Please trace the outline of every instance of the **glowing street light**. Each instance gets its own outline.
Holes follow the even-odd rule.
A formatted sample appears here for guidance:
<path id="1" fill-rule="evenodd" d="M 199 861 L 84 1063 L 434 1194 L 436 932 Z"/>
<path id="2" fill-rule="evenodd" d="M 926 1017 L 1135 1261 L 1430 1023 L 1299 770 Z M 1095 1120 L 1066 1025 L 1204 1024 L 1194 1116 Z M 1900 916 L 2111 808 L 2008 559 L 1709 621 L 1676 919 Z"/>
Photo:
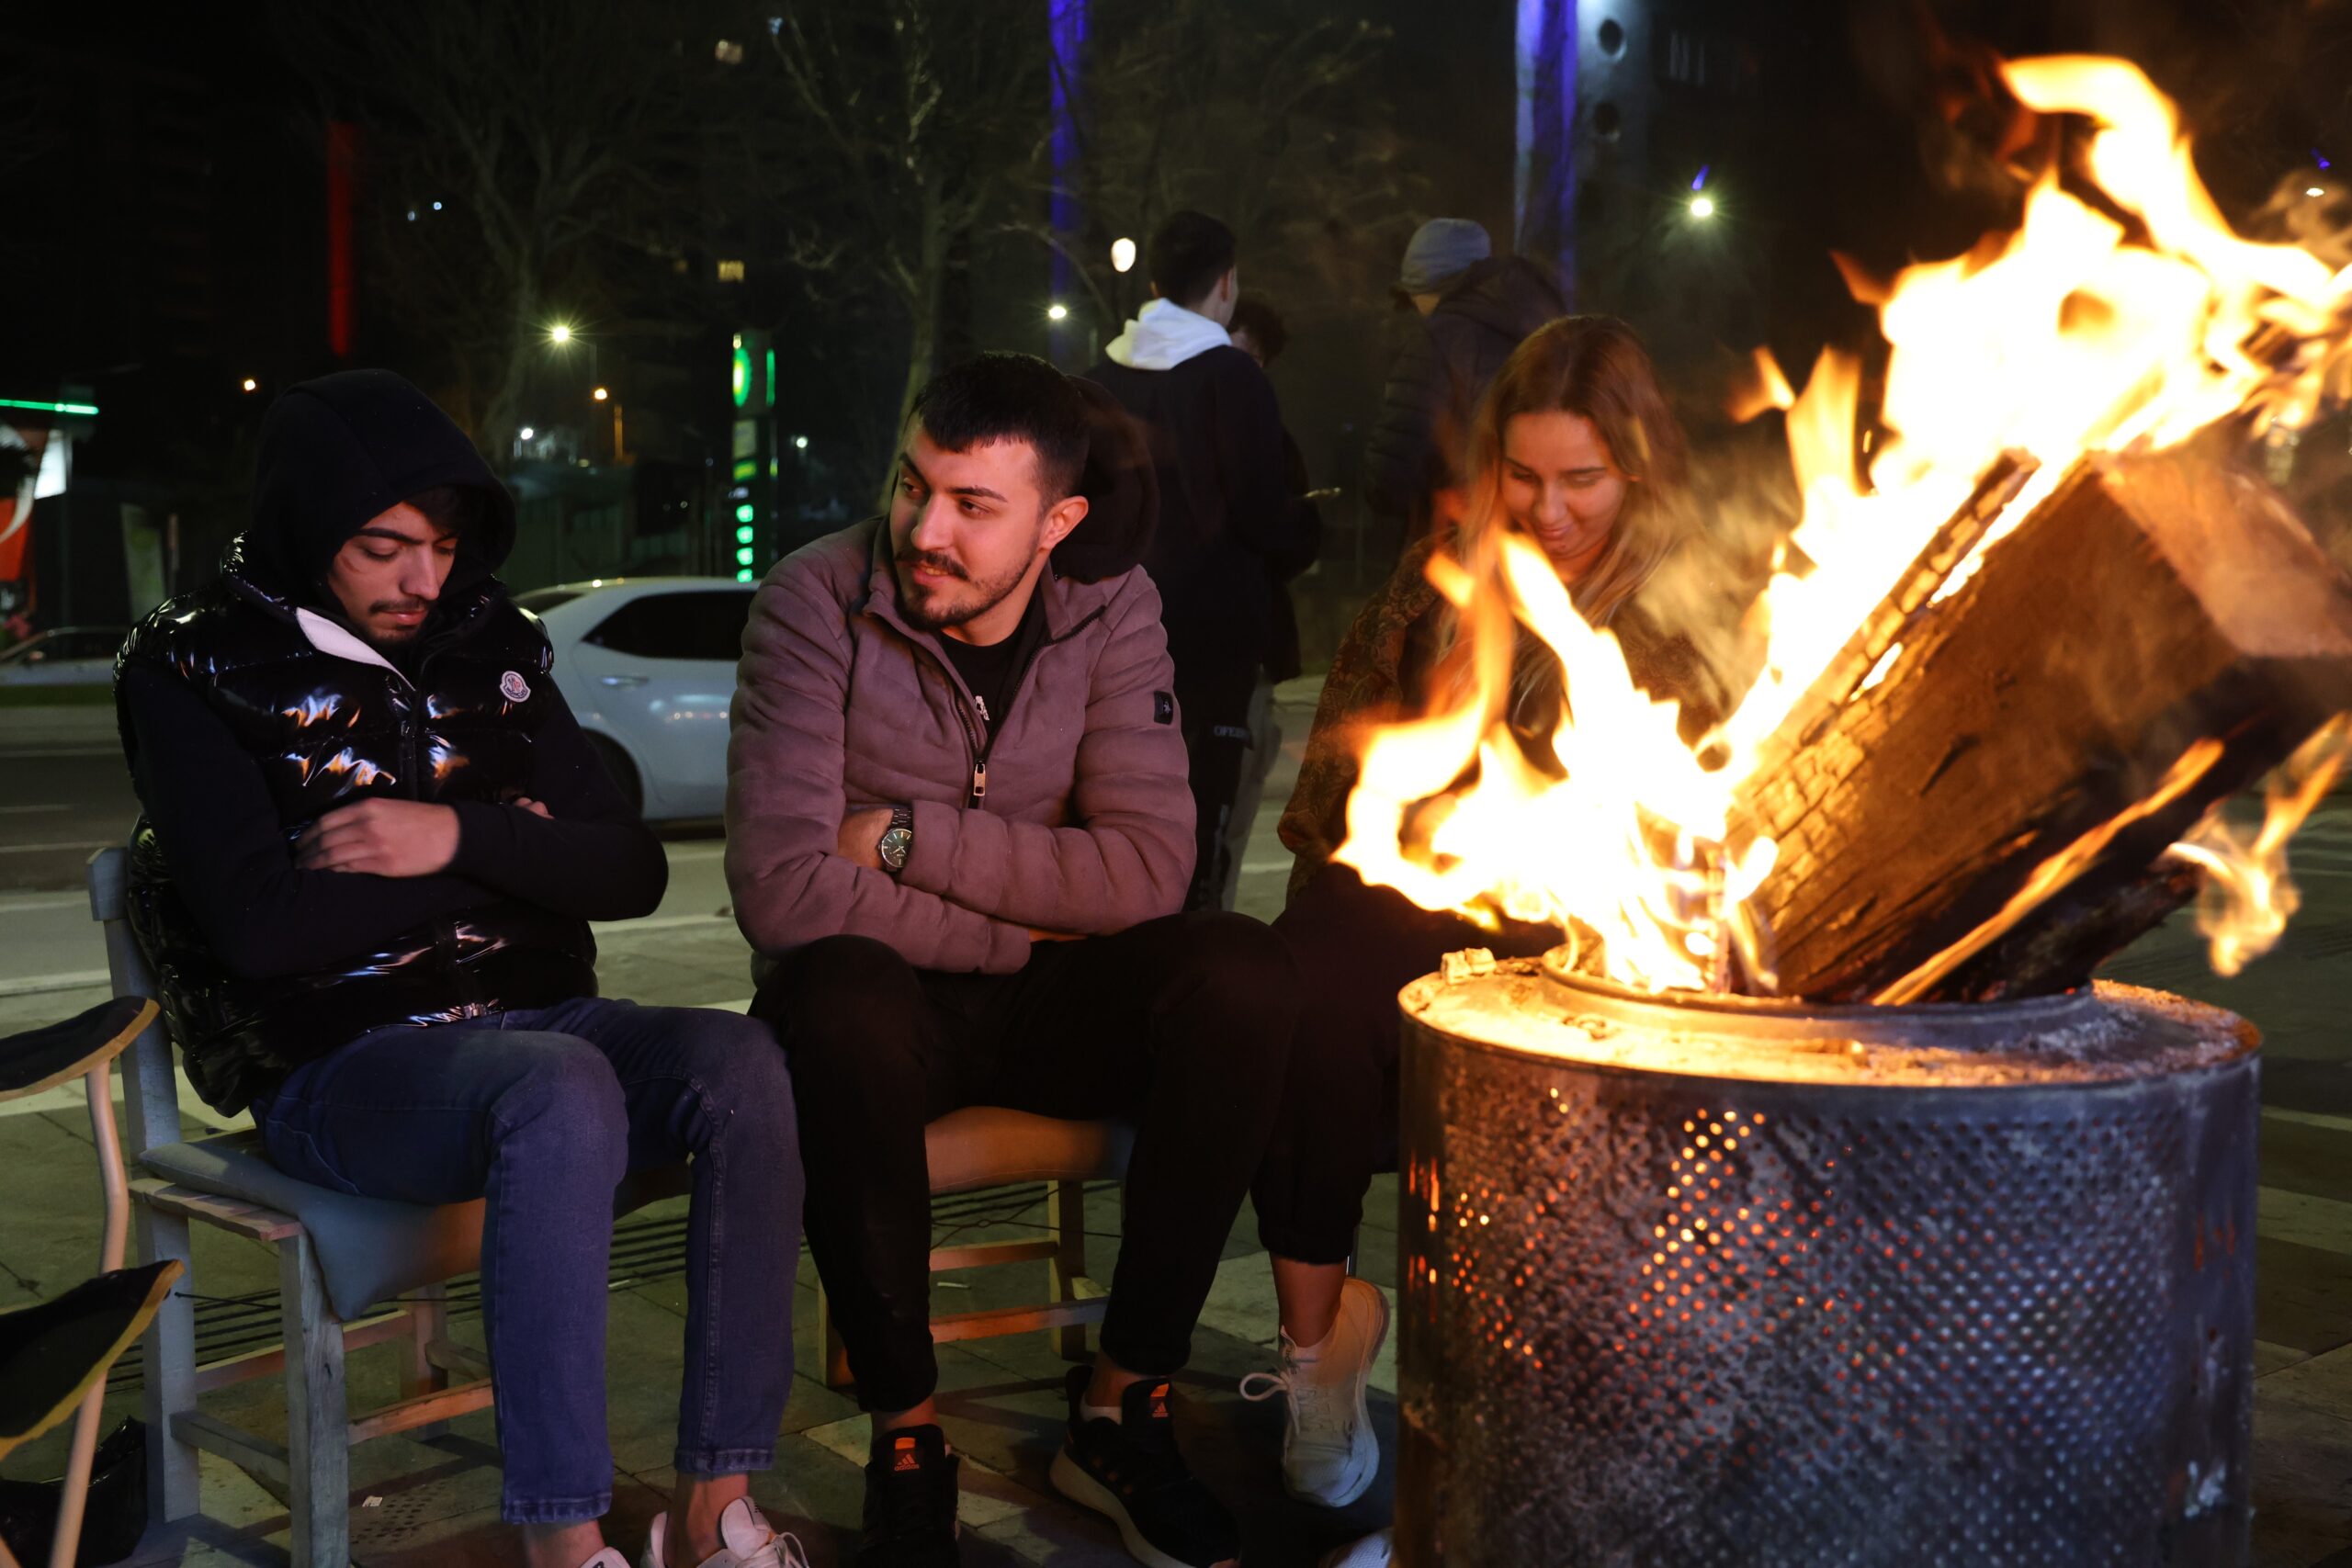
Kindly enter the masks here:
<path id="1" fill-rule="evenodd" d="M 1111 249 L 1111 262 L 1115 272 L 1124 274 L 1131 270 L 1136 260 L 1137 249 L 1134 239 L 1122 237 L 1114 241 Z"/>
<path id="2" fill-rule="evenodd" d="M 1712 217 L 1715 211 L 1715 206 L 1711 197 L 1702 195 L 1693 198 L 1689 205 L 1689 212 L 1693 219 L 1703 220 Z"/>
<path id="3" fill-rule="evenodd" d="M 254 392 L 258 387 L 257 378 L 247 377 L 242 380 L 242 389 L 247 393 Z"/>
<path id="4" fill-rule="evenodd" d="M 793 444 L 797 450 L 806 450 L 809 444 L 808 438 L 805 435 L 795 435 Z"/>
<path id="5" fill-rule="evenodd" d="M 1049 321 L 1059 322 L 1067 319 L 1069 313 L 1066 305 L 1056 301 L 1048 307 L 1046 313 Z"/>
<path id="6" fill-rule="evenodd" d="M 548 328 L 548 338 L 550 343 L 559 346 L 568 344 L 573 337 L 573 329 L 569 323 L 556 322 Z"/>
<path id="7" fill-rule="evenodd" d="M 610 396 L 608 390 L 605 387 L 598 386 L 592 392 L 593 399 L 599 402 L 606 401 Z"/>
<path id="8" fill-rule="evenodd" d="M 517 438 L 525 442 L 528 442 L 535 438 L 535 431 L 534 427 L 526 425 L 520 428 Z"/>

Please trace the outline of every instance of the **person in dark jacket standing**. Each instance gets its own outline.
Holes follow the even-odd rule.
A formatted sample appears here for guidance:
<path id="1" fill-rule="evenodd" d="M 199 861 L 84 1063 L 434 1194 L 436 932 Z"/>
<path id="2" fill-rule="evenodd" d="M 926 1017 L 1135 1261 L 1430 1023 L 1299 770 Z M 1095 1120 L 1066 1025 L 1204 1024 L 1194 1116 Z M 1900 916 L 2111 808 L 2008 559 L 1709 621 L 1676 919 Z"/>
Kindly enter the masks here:
<path id="1" fill-rule="evenodd" d="M 613 1190 L 628 1169 L 692 1161 L 686 1364 L 672 1508 L 655 1519 L 646 1564 L 775 1568 L 779 1542 L 747 1497 L 747 1472 L 768 1468 L 790 1378 L 790 1306 L 802 1201 L 795 1109 L 784 1057 L 766 1027 L 734 1014 L 597 999 L 589 921 L 647 914 L 667 884 L 664 853 L 595 760 L 552 679 L 547 637 L 492 575 L 514 542 L 514 505 L 460 431 L 414 387 L 389 372 L 355 370 L 292 387 L 264 420 L 254 525 L 230 548 L 218 582 L 162 606 L 131 633 L 117 662 L 118 719 L 142 814 L 134 840 L 130 911 L 194 1086 L 217 1111 L 252 1111 L 272 1162 L 299 1180 L 423 1205 L 487 1198 L 480 1269 L 504 1467 L 503 1506 L 534 1568 L 627 1568 L 594 1523 L 610 1506 L 613 1466 L 604 1423 L 604 1329 Z"/>
<path id="2" fill-rule="evenodd" d="M 1250 705 L 1262 671 L 1278 658 L 1276 597 L 1281 565 L 1312 558 L 1315 519 L 1299 508 L 1287 482 L 1282 422 L 1271 384 L 1253 357 L 1232 345 L 1227 328 L 1238 297 L 1236 238 L 1226 225 L 1200 212 L 1182 211 L 1170 218 L 1150 242 L 1147 258 L 1154 295 L 1087 374 L 1107 389 L 1148 431 L 1160 499 L 1159 523 L 1143 561 L 1160 594 L 1195 803 L 1196 858 L 1186 908 L 1216 908 L 1224 903 L 1230 856 L 1226 840 L 1251 740 Z"/>
<path id="3" fill-rule="evenodd" d="M 1567 312 L 1559 285 L 1547 267 L 1524 256 L 1494 257 L 1487 231 L 1474 220 L 1436 218 L 1419 227 L 1408 245 L 1395 292 L 1422 318 L 1394 363 L 1366 453 L 1366 506 L 1408 545 L 1429 531 L 1433 495 L 1458 483 L 1464 470 L 1463 448 L 1477 401 L 1518 346 L 1544 323 Z"/>

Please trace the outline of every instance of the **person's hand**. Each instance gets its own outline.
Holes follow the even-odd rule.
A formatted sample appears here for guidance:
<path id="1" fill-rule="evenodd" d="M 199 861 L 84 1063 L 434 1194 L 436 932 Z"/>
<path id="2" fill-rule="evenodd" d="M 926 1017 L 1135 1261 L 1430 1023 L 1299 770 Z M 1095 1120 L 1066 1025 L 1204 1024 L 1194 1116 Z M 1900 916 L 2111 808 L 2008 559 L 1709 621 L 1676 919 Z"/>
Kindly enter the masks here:
<path id="1" fill-rule="evenodd" d="M 321 816 L 297 839 L 296 863 L 302 870 L 368 874 L 391 877 L 424 876 L 443 872 L 455 858 L 460 839 L 458 814 L 448 806 L 377 796 L 338 808 Z"/>
<path id="2" fill-rule="evenodd" d="M 1033 943 L 1051 942 L 1072 942 L 1085 940 L 1080 933 L 1057 931 L 1034 927 L 1029 929 L 1028 935 Z"/>
<path id="3" fill-rule="evenodd" d="M 865 807 L 849 812 L 844 818 L 837 840 L 837 852 L 840 857 L 866 869 L 880 870 L 879 840 L 890 824 L 893 808 L 885 806 Z"/>
<path id="4" fill-rule="evenodd" d="M 551 811 L 545 804 L 527 797 L 519 796 L 509 803 L 516 807 L 529 812 L 544 819 L 551 819 Z"/>

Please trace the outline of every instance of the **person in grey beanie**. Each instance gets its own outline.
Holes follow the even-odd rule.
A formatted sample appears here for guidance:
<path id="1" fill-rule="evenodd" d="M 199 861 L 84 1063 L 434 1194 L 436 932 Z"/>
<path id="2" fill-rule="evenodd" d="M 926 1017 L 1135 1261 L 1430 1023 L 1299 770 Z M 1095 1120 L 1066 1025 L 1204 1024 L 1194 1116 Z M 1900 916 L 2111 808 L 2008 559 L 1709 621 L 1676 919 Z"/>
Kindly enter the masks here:
<path id="1" fill-rule="evenodd" d="M 1438 218 L 1420 225 L 1407 246 L 1395 292 L 1401 307 L 1408 303 L 1421 319 L 1393 365 L 1366 453 L 1366 503 L 1405 542 L 1419 538 L 1430 526 L 1431 497 L 1453 483 L 1460 468 L 1460 444 L 1478 399 L 1519 344 L 1544 322 L 1567 312 L 1561 288 L 1547 265 L 1522 255 L 1495 256 L 1486 228 L 1469 219 Z"/>

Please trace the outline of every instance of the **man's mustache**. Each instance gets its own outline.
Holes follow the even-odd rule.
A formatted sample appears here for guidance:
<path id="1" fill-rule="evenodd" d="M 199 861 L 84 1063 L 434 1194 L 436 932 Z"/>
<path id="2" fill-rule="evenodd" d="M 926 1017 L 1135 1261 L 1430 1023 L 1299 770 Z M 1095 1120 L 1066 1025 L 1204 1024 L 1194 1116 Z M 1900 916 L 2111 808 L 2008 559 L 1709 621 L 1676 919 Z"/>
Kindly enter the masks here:
<path id="1" fill-rule="evenodd" d="M 947 576 L 961 580 L 967 580 L 967 574 L 956 561 L 941 554 L 906 547 L 895 552 L 894 560 L 899 565 L 918 568 L 933 574 Z"/>
<path id="2" fill-rule="evenodd" d="M 378 602 L 370 604 L 370 614 L 412 614 L 428 612 L 433 602 L 421 599 L 414 599 L 398 602 Z"/>

